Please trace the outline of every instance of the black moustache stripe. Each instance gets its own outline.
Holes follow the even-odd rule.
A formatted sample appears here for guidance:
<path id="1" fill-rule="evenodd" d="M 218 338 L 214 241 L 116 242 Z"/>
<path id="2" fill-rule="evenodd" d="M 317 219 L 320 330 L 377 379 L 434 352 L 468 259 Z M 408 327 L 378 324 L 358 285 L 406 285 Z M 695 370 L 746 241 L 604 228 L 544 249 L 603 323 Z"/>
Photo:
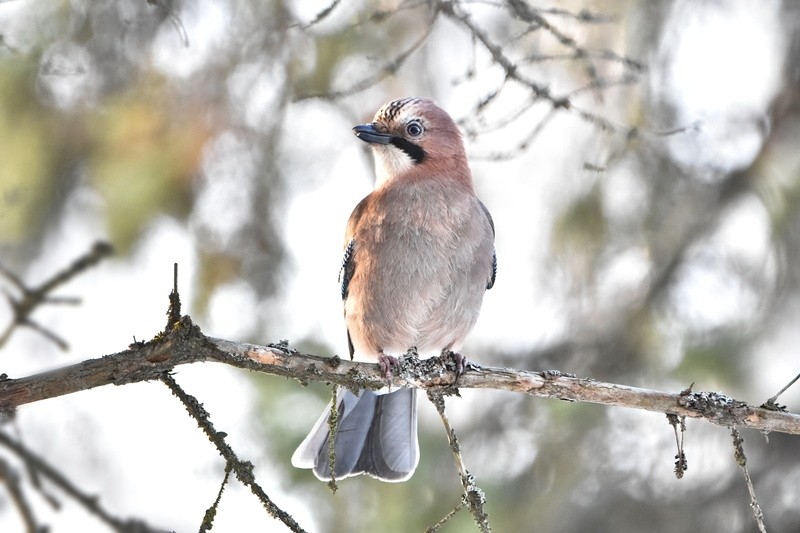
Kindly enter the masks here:
<path id="1" fill-rule="evenodd" d="M 426 155 L 425 151 L 418 145 L 413 143 L 402 137 L 395 136 L 391 139 L 390 143 L 404 152 L 414 161 L 414 164 L 420 164 L 425 159 Z"/>

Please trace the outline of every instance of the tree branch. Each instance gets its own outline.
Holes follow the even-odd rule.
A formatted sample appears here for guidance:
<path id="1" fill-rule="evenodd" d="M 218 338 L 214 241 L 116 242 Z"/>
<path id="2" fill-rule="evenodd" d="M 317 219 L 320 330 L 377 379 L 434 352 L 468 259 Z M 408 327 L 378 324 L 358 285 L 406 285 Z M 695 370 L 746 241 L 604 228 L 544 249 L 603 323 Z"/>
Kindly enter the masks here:
<path id="1" fill-rule="evenodd" d="M 167 533 L 166 530 L 152 527 L 137 519 L 124 520 L 113 516 L 101 505 L 98 497 L 83 492 L 62 473 L 56 468 L 32 452 L 3 432 L 0 432 L 0 445 L 9 449 L 24 460 L 29 467 L 34 471 L 41 474 L 83 506 L 86 511 L 99 519 L 118 533 Z M 32 527 L 34 518 L 29 509 L 16 502 L 30 531 L 43 531 L 47 528 Z M 10 467 L 0 458 L 0 479 L 8 479 Z M 14 489 L 15 483 L 11 483 L 12 498 L 16 499 L 14 492 L 19 489 Z M 19 495 L 23 494 L 19 490 Z"/>
<path id="2" fill-rule="evenodd" d="M 229 472 L 233 471 L 239 481 L 251 490 L 271 516 L 282 521 L 293 532 L 305 533 L 304 529 L 295 521 L 293 517 L 284 511 L 273 502 L 260 485 L 256 482 L 251 462 L 241 460 L 227 442 L 225 433 L 216 430 L 210 419 L 209 414 L 198 400 L 193 396 L 185 392 L 177 383 L 171 375 L 163 372 L 161 379 L 175 396 L 179 398 L 190 415 L 196 422 L 226 461 L 226 470 L 225 479 L 229 477 Z M 218 496 L 222 494 L 221 488 Z"/>
<path id="3" fill-rule="evenodd" d="M 37 287 L 28 287 L 23 280 L 6 267 L 0 263 L 0 273 L 12 283 L 20 294 L 18 298 L 4 291 L 5 296 L 12 310 L 13 319 L 0 335 L 0 348 L 6 343 L 16 328 L 20 326 L 27 326 L 37 331 L 64 350 L 68 348 L 67 343 L 56 334 L 35 322 L 31 317 L 32 312 L 43 304 L 64 304 L 73 305 L 80 302 L 75 298 L 56 297 L 50 296 L 51 292 L 114 252 L 110 244 L 101 241 L 95 243 L 87 253 L 77 259 L 71 264 Z"/>
<path id="4" fill-rule="evenodd" d="M 299 353 L 284 343 L 262 346 L 206 337 L 187 315 L 167 334 L 162 334 L 147 343 L 134 343 L 125 351 L 15 380 L 0 374 L 0 411 L 11 411 L 21 405 L 110 384 L 119 385 L 157 379 L 177 366 L 205 361 L 212 361 L 250 370 L 292 378 L 305 385 L 310 381 L 328 382 L 353 388 L 379 389 L 386 385 L 377 364 L 350 362 L 336 356 L 328 358 Z M 457 387 L 513 391 L 534 396 L 631 408 L 701 419 L 726 427 L 734 426 L 800 435 L 800 415 L 751 406 L 716 392 L 691 392 L 671 393 L 579 378 L 555 371 L 537 372 L 505 368 L 470 365 L 466 373 L 459 377 Z M 437 358 L 421 360 L 404 356 L 398 375 L 393 376 L 392 386 L 426 389 L 452 389 L 455 374 Z"/>
<path id="5" fill-rule="evenodd" d="M 450 423 L 445 411 L 445 401 L 443 393 L 429 390 L 428 397 L 432 404 L 436 407 L 446 431 L 451 450 L 454 456 L 464 492 L 462 496 L 462 503 L 468 507 L 476 524 L 482 533 L 490 533 L 491 529 L 486 511 L 486 500 L 484 491 L 477 486 L 475 478 L 465 467 L 458 438 Z M 431 527 L 439 527 L 438 524 Z"/>

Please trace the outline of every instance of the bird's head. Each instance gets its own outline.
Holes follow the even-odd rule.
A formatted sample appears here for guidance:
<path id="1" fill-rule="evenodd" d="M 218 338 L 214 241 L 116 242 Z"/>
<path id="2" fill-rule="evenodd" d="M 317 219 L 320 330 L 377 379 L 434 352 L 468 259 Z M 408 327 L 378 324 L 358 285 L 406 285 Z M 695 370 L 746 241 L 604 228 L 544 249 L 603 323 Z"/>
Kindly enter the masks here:
<path id="1" fill-rule="evenodd" d="M 352 129 L 357 137 L 371 145 L 374 153 L 378 185 L 405 175 L 462 177 L 471 182 L 463 141 L 457 126 L 447 113 L 430 100 L 418 98 L 404 98 L 389 102 L 379 109 L 371 123 L 356 126 Z"/>

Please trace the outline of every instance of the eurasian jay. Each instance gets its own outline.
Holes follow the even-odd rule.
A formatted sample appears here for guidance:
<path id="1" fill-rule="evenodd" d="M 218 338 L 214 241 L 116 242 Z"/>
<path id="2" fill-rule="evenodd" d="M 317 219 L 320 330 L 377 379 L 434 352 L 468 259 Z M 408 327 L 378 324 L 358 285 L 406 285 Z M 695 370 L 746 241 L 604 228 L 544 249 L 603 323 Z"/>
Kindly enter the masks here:
<path id="1" fill-rule="evenodd" d="M 356 206 L 347 223 L 344 257 L 340 277 L 350 356 L 364 361 L 378 361 L 385 375 L 390 376 L 398 356 L 415 347 L 421 357 L 458 352 L 478 317 L 484 293 L 495 283 L 494 223 L 485 205 L 476 197 L 461 134 L 450 116 L 428 99 L 406 98 L 387 103 L 377 112 L 372 123 L 353 127 L 355 135 L 372 146 L 377 177 L 375 189 Z M 388 392 L 339 390 L 337 405 L 339 420 L 335 443 L 335 477 L 339 479 L 363 473 L 384 481 L 397 482 L 409 479 L 418 464 L 416 389 L 403 388 Z M 329 443 L 329 406 L 291 458 L 295 467 L 310 468 L 320 480 L 330 480 Z"/>

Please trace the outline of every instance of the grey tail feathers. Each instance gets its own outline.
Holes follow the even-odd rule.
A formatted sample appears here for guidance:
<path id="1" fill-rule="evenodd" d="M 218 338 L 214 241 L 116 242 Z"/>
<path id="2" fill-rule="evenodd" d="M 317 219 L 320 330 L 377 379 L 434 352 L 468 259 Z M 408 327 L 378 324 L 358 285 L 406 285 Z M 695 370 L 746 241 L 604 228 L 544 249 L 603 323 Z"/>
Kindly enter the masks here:
<path id="1" fill-rule="evenodd" d="M 357 395 L 346 389 L 339 389 L 337 407 L 339 414 L 338 432 L 335 438 L 335 478 L 340 479 L 364 473 L 381 480 L 391 482 L 404 481 L 411 477 L 417 465 L 419 457 L 417 434 L 417 402 L 415 389 L 399 389 L 391 393 L 379 394 L 364 390 Z M 293 454 L 292 465 L 301 468 L 312 468 L 317 478 L 326 481 L 331 479 L 329 455 L 329 431 L 328 420 L 331 408 L 330 403 L 309 434 Z"/>

